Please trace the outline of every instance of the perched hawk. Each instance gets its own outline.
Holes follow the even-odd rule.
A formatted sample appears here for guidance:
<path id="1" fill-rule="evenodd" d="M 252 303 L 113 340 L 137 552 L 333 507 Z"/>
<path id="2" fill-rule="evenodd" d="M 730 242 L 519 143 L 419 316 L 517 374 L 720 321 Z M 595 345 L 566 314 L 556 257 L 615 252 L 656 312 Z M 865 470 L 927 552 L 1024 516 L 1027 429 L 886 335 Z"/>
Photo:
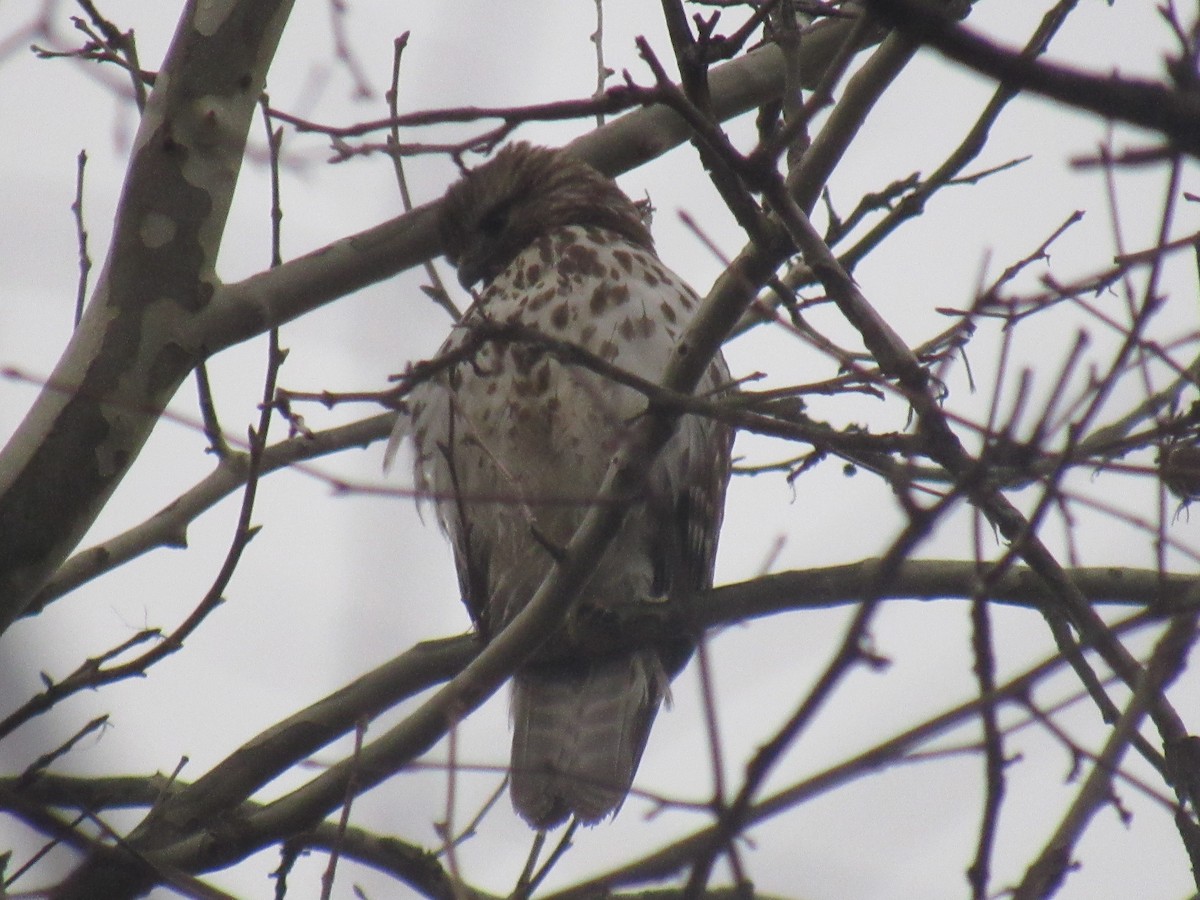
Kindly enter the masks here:
<path id="1" fill-rule="evenodd" d="M 485 640 L 503 628 L 529 601 L 553 564 L 555 550 L 567 546 L 630 429 L 647 407 L 645 396 L 579 365 L 562 364 L 544 345 L 495 338 L 412 391 L 410 407 L 417 487 L 435 497 L 439 518 L 454 547 L 462 596 Z M 508 146 L 449 189 L 439 224 L 445 251 L 467 289 L 482 281 L 482 291 L 440 352 L 455 352 L 482 323 L 512 323 L 576 345 L 644 379 L 660 382 L 670 354 L 698 307 L 697 295 L 659 262 L 641 213 L 610 179 L 566 153 L 520 143 Z M 562 628 L 514 675 L 511 792 L 516 811 L 534 827 L 549 828 L 572 816 L 592 824 L 617 809 L 627 794 L 659 705 L 693 648 L 689 638 L 591 654 Z M 729 469 L 731 431 L 711 419 L 685 415 L 649 473 L 645 489 L 575 602 L 596 607 L 687 597 L 709 586 Z M 718 356 L 697 389 L 700 394 L 721 390 L 730 382 L 724 361 Z"/>

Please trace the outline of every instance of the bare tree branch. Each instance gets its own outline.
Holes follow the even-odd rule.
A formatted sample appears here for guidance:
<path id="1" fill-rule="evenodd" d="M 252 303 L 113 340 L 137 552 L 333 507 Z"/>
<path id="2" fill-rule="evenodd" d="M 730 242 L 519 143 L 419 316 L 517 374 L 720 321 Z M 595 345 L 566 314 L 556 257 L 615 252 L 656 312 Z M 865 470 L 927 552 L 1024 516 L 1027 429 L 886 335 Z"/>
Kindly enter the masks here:
<path id="1" fill-rule="evenodd" d="M 214 299 L 214 265 L 249 126 L 276 45 L 290 10 L 290 0 L 244 1 L 225 6 L 189 3 L 140 128 L 105 266 L 92 299 L 51 379 L 56 388 L 43 391 L 4 451 L 0 474 L 0 532 L 7 536 L 0 548 L 0 631 L 22 614 L 32 597 L 80 539 L 132 463 L 169 398 L 206 351 L 194 324 Z"/>
<path id="2" fill-rule="evenodd" d="M 166 402 L 185 375 L 206 356 L 253 337 L 347 293 L 426 261 L 439 252 L 431 221 L 436 206 L 424 207 L 231 286 L 220 286 L 211 272 L 227 207 L 249 122 L 291 0 L 277 0 L 278 7 L 242 2 L 220 22 L 209 22 L 193 3 L 181 19 L 176 44 L 163 68 L 167 75 L 148 108 L 131 167 L 109 259 L 83 323 L 36 404 L 3 453 L 0 480 L 0 531 L 21 536 L 0 549 L 0 631 L 18 617 L 81 537 L 133 460 Z M 609 174 L 634 167 L 687 139 L 687 126 L 670 110 L 650 109 L 622 118 L 571 144 L 571 150 Z M 715 112 L 725 119 L 779 92 L 783 66 L 776 49 L 770 46 L 721 66 L 711 77 Z M 849 25 L 839 19 L 813 31 L 812 75 L 823 70 L 823 51 L 838 48 Z M 198 142 L 186 175 L 204 159 L 213 194 L 189 187 L 177 149 Z M 186 96 L 226 97 L 219 107 L 188 106 L 189 122 L 175 107 Z M 148 253 L 140 238 L 146 221 L 161 227 L 161 242 Z M 143 315 L 158 295 L 187 299 L 153 309 L 173 314 L 165 319 Z M 163 196 L 182 204 L 166 216 L 155 207 Z M 230 39 L 244 27 L 259 40 Z M 63 494 L 54 500 L 41 494 L 51 484 Z M 197 42 L 212 50 L 191 55 L 186 49 Z M 180 241 L 196 240 L 194 252 L 182 253 Z M 162 280 L 167 272 L 177 281 L 174 288 Z M 177 190 L 163 179 L 181 179 Z"/>
<path id="3" fill-rule="evenodd" d="M 950 58 L 1009 86 L 1031 91 L 1100 116 L 1158 132 L 1173 146 L 1193 157 L 1200 156 L 1200 99 L 1193 86 L 1177 81 L 1173 84 L 1082 72 L 1061 65 L 1036 61 L 1017 51 L 1005 49 L 956 23 L 946 12 L 945 5 L 923 0 L 867 0 L 869 7 L 890 25 Z"/>

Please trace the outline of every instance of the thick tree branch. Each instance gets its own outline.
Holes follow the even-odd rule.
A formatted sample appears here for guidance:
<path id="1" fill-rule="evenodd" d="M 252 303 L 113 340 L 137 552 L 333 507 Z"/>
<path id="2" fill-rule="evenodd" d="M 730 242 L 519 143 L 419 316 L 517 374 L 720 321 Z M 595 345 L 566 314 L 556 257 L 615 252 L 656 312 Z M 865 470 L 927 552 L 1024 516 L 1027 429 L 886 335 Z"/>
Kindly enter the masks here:
<path id="1" fill-rule="evenodd" d="M 219 289 L 204 324 L 206 346 L 214 353 L 264 332 L 350 292 L 392 276 L 436 256 L 440 252 L 433 224 L 438 204 L 430 202 L 392 220 L 350 236 L 271 270 Z M 688 123 L 667 105 L 657 105 L 622 116 L 572 141 L 566 149 L 611 177 L 629 171 L 688 141 L 693 135 Z M 713 115 L 719 121 L 730 119 L 778 97 L 784 81 L 784 60 L 778 48 L 769 44 L 713 69 L 709 76 Z M 806 86 L 814 86 L 855 28 L 856 18 L 823 21 L 805 33 L 805 61 L 800 70 Z M 872 29 L 863 40 L 879 40 L 880 32 Z"/>
<path id="2" fill-rule="evenodd" d="M 43 774 L 30 781 L 13 778 L 0 779 L 0 807 L 51 837 L 65 842 L 81 850 L 91 849 L 94 843 L 50 810 L 79 810 L 93 816 L 120 809 L 149 809 L 195 786 L 157 775 L 89 778 Z M 323 823 L 289 841 L 289 849 L 297 852 L 308 849 L 327 850 L 337 845 L 342 856 L 387 873 L 433 900 L 499 900 L 494 896 L 455 882 L 435 856 L 423 848 L 391 837 L 383 837 L 353 826 L 343 829 L 334 823 Z M 241 812 L 248 814 L 261 806 L 249 801 L 241 805 Z"/>
<path id="3" fill-rule="evenodd" d="M 186 546 L 188 526 L 201 514 L 243 485 L 249 473 L 249 454 L 241 451 L 231 451 L 222 457 L 211 473 L 146 520 L 114 537 L 71 556 L 35 596 L 25 615 L 37 614 L 48 604 L 90 580 L 156 548 Z M 259 469 L 260 477 L 305 461 L 353 447 L 364 447 L 387 436 L 393 428 L 394 414 L 381 414 L 319 432 L 297 435 L 275 443 L 263 451 Z"/>
<path id="4" fill-rule="evenodd" d="M 523 611 L 452 681 L 401 723 L 368 745 L 355 759 L 334 766 L 299 789 L 270 804 L 242 824 L 235 838 L 205 833 L 166 847 L 154 838 L 137 846 L 164 847 L 150 855 L 186 869 L 221 865 L 244 855 L 248 847 L 260 847 L 315 824 L 341 803 L 351 778 L 357 790 L 366 790 L 390 776 L 400 766 L 429 749 L 454 723 L 484 702 L 563 619 L 579 587 L 593 571 L 596 560 L 621 525 L 629 498 L 637 495 L 646 471 L 673 431 L 676 415 L 651 408 L 615 459 L 598 498 L 547 578 Z M 680 342 L 663 378 L 665 388 L 690 393 L 734 323 L 781 259 L 780 247 L 766 253 L 751 246 L 732 264 L 710 292 L 690 329 Z"/>
<path id="5" fill-rule="evenodd" d="M 204 833 L 180 841 L 177 827 L 147 819 L 125 842 L 134 853 L 98 854 L 74 873 L 64 887 L 60 899 L 89 896 L 99 888 L 112 899 L 135 896 L 153 881 L 158 866 L 198 869 L 226 864 L 244 856 L 248 848 L 262 847 L 313 826 L 342 803 L 352 785 L 354 792 L 365 791 L 389 777 L 401 765 L 432 747 L 456 721 L 482 704 L 556 628 L 622 522 L 631 497 L 638 496 L 647 471 L 674 430 L 677 414 L 652 405 L 616 456 L 594 504 L 538 591 L 515 619 L 459 674 L 401 723 L 362 749 L 354 758 L 337 765 L 248 818 L 236 830 Z M 725 271 L 703 302 L 692 325 L 676 346 L 663 377 L 663 386 L 671 391 L 690 393 L 749 303 L 787 253 L 787 243 L 777 241 L 764 247 L 750 245 Z"/>
<path id="6" fill-rule="evenodd" d="M 436 204 L 430 204 L 239 283 L 219 286 L 212 270 L 247 128 L 291 0 L 266 5 L 243 1 L 218 22 L 204 18 L 197 3 L 188 6 L 139 133 L 108 263 L 80 328 L 29 415 L 0 458 L 0 533 L 18 536 L 0 546 L 0 632 L 19 616 L 84 533 L 132 463 L 166 403 L 185 375 L 207 356 L 255 336 L 359 288 L 384 279 L 435 256 L 439 249 L 432 225 Z M 655 107 L 627 115 L 575 141 L 569 149 L 610 175 L 628 170 L 687 140 L 688 126 L 668 109 Z M 779 95 L 784 67 L 777 48 L 767 46 L 712 71 L 713 113 L 727 119 Z M 839 18 L 812 28 L 805 74 L 815 81 L 854 23 Z"/>
<path id="7" fill-rule="evenodd" d="M 776 816 L 793 810 L 805 801 L 818 797 L 905 760 L 922 746 L 978 715 L 983 706 L 1022 701 L 1033 687 L 1067 664 L 1060 655 L 1054 655 L 1001 685 L 992 693 L 961 704 L 879 743 L 865 751 L 765 797 L 751 806 L 747 816 L 747 825 L 760 824 Z M 651 851 L 640 858 L 576 885 L 548 895 L 547 900 L 589 900 L 596 897 L 605 897 L 619 888 L 662 881 L 676 876 L 687 869 L 712 841 L 720 825 L 716 824 L 700 829 L 668 845 Z"/>
<path id="8" fill-rule="evenodd" d="M 328 744 L 402 700 L 458 675 L 480 654 L 481 644 L 469 635 L 419 645 L 251 739 L 199 779 L 164 798 L 130 840 L 135 843 L 173 845 L 166 852 L 173 867 L 198 874 L 276 838 L 304 833 L 316 826 L 308 789 L 280 804 L 242 808 L 257 791 Z M 677 635 L 680 625 L 698 630 L 784 612 L 860 603 L 869 592 L 881 600 L 910 599 L 918 600 L 971 599 L 979 590 L 979 568 L 974 561 L 908 560 L 886 581 L 880 579 L 881 560 L 867 559 L 856 563 L 813 570 L 784 572 L 714 589 L 688 609 L 647 610 L 634 606 L 618 611 L 618 632 L 653 636 L 656 628 Z M 1193 578 L 1145 570 L 1100 567 L 1069 570 L 1068 574 L 1091 603 L 1127 606 L 1168 617 L 1200 606 L 1200 584 Z M 1014 567 L 990 584 L 986 600 L 1039 610 L 1054 600 L 1037 574 L 1029 569 Z M 438 735 L 416 744 L 411 719 L 383 738 L 389 759 L 379 749 L 371 760 L 385 775 L 420 756 Z M 119 796 L 100 778 L 90 788 L 97 807 L 115 805 Z M 232 816 L 246 817 L 237 830 L 217 829 Z M 328 809 L 335 808 L 341 797 L 331 789 Z M 453 696 L 440 707 L 457 709 L 458 696 Z M 223 834 L 227 845 L 217 848 L 214 834 Z M 62 805 L 62 800 L 46 796 L 49 805 Z M 610 621 L 602 638 L 612 640 Z M 272 832 L 262 833 L 264 818 Z M 44 789 L 31 785 L 35 797 Z"/>
<path id="9" fill-rule="evenodd" d="M 158 417 L 184 377 L 208 353 L 195 324 L 214 297 L 214 264 L 242 158 L 248 128 L 292 0 L 240 0 L 217 6 L 194 2 L 186 8 L 140 125 L 121 198 L 108 257 L 91 301 L 53 375 L 0 457 L 0 632 L 14 621 L 86 531 L 136 457 Z"/>

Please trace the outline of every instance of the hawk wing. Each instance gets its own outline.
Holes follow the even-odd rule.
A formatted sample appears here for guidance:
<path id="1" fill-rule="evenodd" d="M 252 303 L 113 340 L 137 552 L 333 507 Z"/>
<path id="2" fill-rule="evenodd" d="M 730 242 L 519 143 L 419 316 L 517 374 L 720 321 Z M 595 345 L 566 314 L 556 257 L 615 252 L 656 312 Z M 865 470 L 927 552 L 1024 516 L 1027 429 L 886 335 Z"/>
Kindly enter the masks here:
<path id="1" fill-rule="evenodd" d="M 645 395 L 583 365 L 570 365 L 536 342 L 493 339 L 470 342 L 473 330 L 488 322 L 519 324 L 559 341 L 567 341 L 643 379 L 658 383 L 699 303 L 694 293 L 658 261 L 639 213 L 612 182 L 580 163 L 551 152 L 517 144 L 467 176 L 447 194 L 443 239 L 463 281 L 489 281 L 442 351 L 473 350 L 412 392 L 411 400 L 416 484 L 434 498 L 440 521 L 453 543 L 463 598 L 485 639 L 499 631 L 528 603 L 585 516 L 626 436 L 648 406 Z M 518 812 L 536 828 L 552 827 L 570 815 L 594 823 L 621 806 L 668 685 L 692 653 L 690 635 L 602 651 L 581 644 L 561 628 L 514 674 L 512 796 Z M 710 586 L 733 436 L 727 427 L 702 415 L 684 415 L 647 474 L 644 494 L 632 507 L 574 602 L 596 608 L 665 599 L 684 600 Z M 697 390 L 706 394 L 727 388 L 728 372 L 718 356 Z"/>

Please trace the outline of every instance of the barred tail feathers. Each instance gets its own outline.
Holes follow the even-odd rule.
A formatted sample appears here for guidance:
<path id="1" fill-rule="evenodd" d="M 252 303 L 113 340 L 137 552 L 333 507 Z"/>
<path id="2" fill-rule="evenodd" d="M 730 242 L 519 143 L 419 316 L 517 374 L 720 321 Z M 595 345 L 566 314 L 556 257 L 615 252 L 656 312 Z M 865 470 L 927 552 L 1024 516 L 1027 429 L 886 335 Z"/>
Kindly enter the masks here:
<path id="1" fill-rule="evenodd" d="M 655 716 L 665 694 L 668 680 L 657 654 L 650 650 L 567 666 L 534 666 L 515 675 L 513 692 L 512 799 L 517 812 L 534 827 L 543 829 L 555 826 L 573 815 L 584 823 L 595 823 L 619 808 L 628 793 Z"/>

